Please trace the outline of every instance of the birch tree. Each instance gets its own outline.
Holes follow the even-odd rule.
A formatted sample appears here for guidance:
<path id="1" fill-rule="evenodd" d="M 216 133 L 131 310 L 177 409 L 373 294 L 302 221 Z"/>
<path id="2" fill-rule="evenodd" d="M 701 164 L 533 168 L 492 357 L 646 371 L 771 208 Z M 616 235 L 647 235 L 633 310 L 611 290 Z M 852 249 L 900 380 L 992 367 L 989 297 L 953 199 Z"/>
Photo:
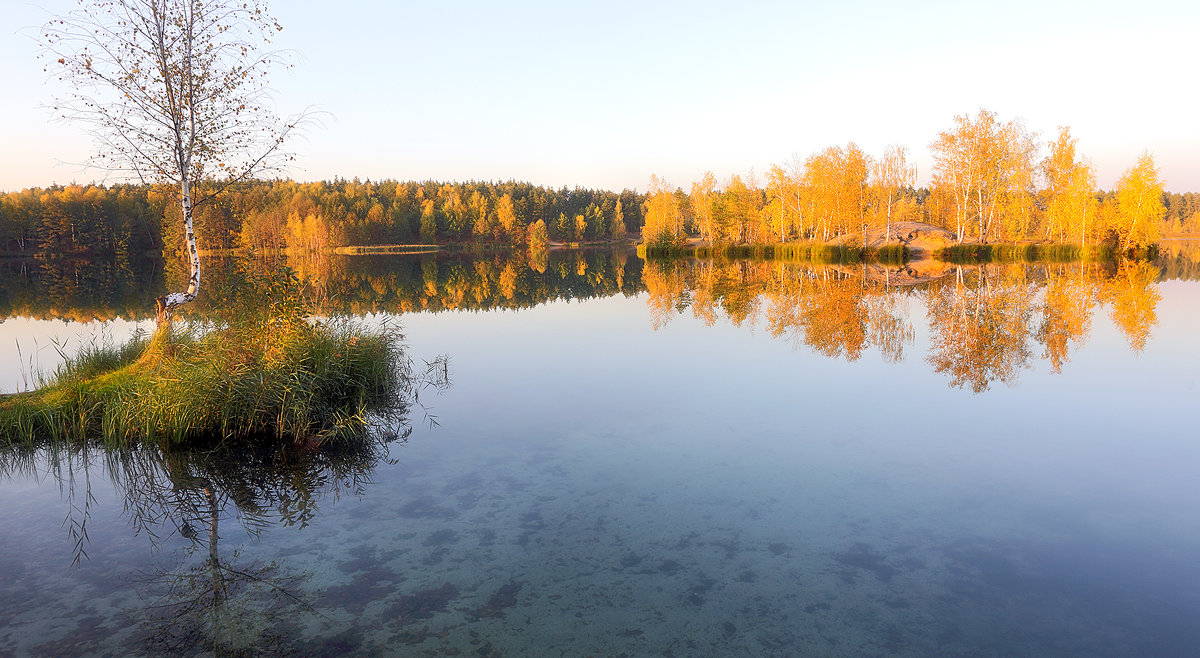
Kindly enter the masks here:
<path id="1" fill-rule="evenodd" d="M 885 217 L 885 226 L 884 245 L 890 240 L 890 231 L 894 207 L 900 191 L 913 185 L 916 179 L 916 167 L 907 162 L 907 147 L 892 144 L 886 148 L 883 157 L 875 163 L 872 169 L 872 177 L 878 200 L 878 205 Z"/>
<path id="2" fill-rule="evenodd" d="M 716 188 L 716 180 L 711 171 L 706 171 L 701 180 L 692 184 L 689 198 L 693 213 L 702 239 L 710 244 L 715 240 L 715 234 L 713 216 L 713 200 Z"/>
<path id="3" fill-rule="evenodd" d="M 1158 169 L 1149 153 L 1145 151 L 1138 159 L 1137 164 L 1125 172 L 1117 184 L 1117 231 L 1120 237 L 1120 247 L 1122 251 L 1138 246 L 1146 246 L 1158 239 L 1159 224 L 1167 211 L 1162 203 L 1163 185 L 1159 177 Z"/>
<path id="4" fill-rule="evenodd" d="M 1010 232 L 1022 232 L 1027 224 L 1031 208 L 1032 175 L 1037 148 L 1036 135 L 1027 131 L 1020 121 L 997 122 L 995 113 L 981 109 L 974 119 L 967 115 L 956 116 L 954 130 L 940 133 L 931 145 L 934 163 L 933 185 L 951 191 L 958 210 L 956 231 L 960 243 L 971 219 L 976 222 L 979 241 L 986 243 L 989 235 L 1005 218 L 1009 220 Z"/>
<path id="5" fill-rule="evenodd" d="M 281 147 L 304 115 L 280 121 L 268 106 L 267 80 L 272 68 L 289 65 L 279 52 L 271 49 L 272 37 L 282 29 L 260 0 L 80 0 L 76 9 L 47 23 L 39 33 L 45 70 L 68 89 L 52 105 L 59 118 L 84 125 L 95 139 L 97 147 L 90 164 L 127 179 L 169 186 L 177 197 L 191 269 L 185 292 L 173 292 L 157 299 L 160 322 L 176 308 L 195 299 L 199 291 L 201 272 L 193 220 L 194 210 L 233 183 L 279 169 L 290 157 Z"/>
<path id="6" fill-rule="evenodd" d="M 1065 243 L 1067 236 L 1076 236 L 1081 246 L 1086 246 L 1089 233 L 1088 218 L 1093 213 L 1095 182 L 1095 177 L 1090 163 L 1077 157 L 1076 150 L 1076 140 L 1071 136 L 1068 127 L 1060 127 L 1058 139 L 1050 145 L 1050 153 L 1041 165 L 1046 184 L 1045 194 L 1044 228 L 1046 237 Z"/>

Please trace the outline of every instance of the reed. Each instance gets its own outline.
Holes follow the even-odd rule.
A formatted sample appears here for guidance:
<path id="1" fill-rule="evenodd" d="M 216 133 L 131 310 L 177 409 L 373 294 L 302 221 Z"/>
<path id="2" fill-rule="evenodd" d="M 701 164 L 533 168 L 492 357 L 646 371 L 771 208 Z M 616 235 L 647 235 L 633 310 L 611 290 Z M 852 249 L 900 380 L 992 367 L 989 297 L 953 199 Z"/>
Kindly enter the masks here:
<path id="1" fill-rule="evenodd" d="M 867 248 L 849 245 L 829 245 L 817 243 L 778 243 L 780 244 L 748 245 L 722 244 L 693 246 L 650 246 L 643 244 L 638 246 L 638 255 L 643 258 L 693 258 L 708 259 L 719 258 L 744 259 L 781 260 L 830 264 L 872 262 L 903 263 L 911 257 L 908 248 L 902 245 L 890 245 L 878 248 Z"/>
<path id="2" fill-rule="evenodd" d="M 1137 247 L 1122 251 L 1109 244 L 1102 244 L 1084 247 L 1072 244 L 1036 244 L 1032 243 L 1002 244 L 958 244 L 945 247 L 933 252 L 936 259 L 951 263 L 968 264 L 993 262 L 1000 263 L 1033 262 L 1073 262 L 1083 260 L 1100 260 L 1126 258 L 1137 260 L 1153 260 L 1159 253 L 1158 245 L 1154 244 L 1144 247 Z"/>

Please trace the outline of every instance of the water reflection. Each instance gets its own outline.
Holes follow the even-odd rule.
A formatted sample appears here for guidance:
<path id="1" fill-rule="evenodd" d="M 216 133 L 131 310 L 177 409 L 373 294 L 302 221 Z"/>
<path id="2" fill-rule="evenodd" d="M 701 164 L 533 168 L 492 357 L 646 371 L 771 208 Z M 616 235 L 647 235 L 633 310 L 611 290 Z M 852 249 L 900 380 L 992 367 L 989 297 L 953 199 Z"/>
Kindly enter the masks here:
<path id="1" fill-rule="evenodd" d="M 339 256 L 310 254 L 286 259 L 302 280 L 311 303 L 323 314 L 405 313 L 529 308 L 558 300 L 646 294 L 651 326 L 657 330 L 687 312 L 710 326 L 719 320 L 746 327 L 765 326 L 769 334 L 829 357 L 854 361 L 875 350 L 888 362 L 922 357 L 953 386 L 983 392 L 996 383 L 1014 385 L 1022 372 L 1041 359 L 1057 374 L 1086 342 L 1094 315 L 1103 308 L 1134 351 L 1144 350 L 1157 323 L 1158 281 L 1197 277 L 1200 250 L 1195 242 L 1165 243 L 1160 261 L 1103 261 L 1068 263 L 1001 263 L 966 267 L 931 261 L 902 265 L 835 265 L 759 260 L 643 260 L 627 251 L 501 251 L 475 255 L 442 253 L 401 256 Z M 155 291 L 169 287 L 177 269 L 171 264 L 145 272 L 121 264 L 85 265 L 56 262 L 8 263 L 0 273 L 0 296 L 7 316 L 91 318 L 147 317 Z M 213 294 L 233 272 L 234 260 L 213 260 L 200 302 L 187 313 L 203 317 L 220 304 Z M 927 355 L 911 354 L 917 334 L 931 336 Z M 260 258 L 256 261 L 264 270 L 276 267 L 277 258 Z"/>
<path id="2" fill-rule="evenodd" d="M 909 301 L 916 300 L 925 307 L 930 345 L 926 360 L 936 372 L 944 374 L 952 387 L 964 387 L 980 393 L 995 383 L 1016 384 L 1021 371 L 1031 367 L 1037 344 L 1053 372 L 1060 372 L 1072 353 L 1086 342 L 1093 314 L 1104 304 L 1133 351 L 1144 349 L 1156 324 L 1157 282 L 1162 271 L 1151 263 L 1136 261 L 1059 264 L 994 264 L 968 266 L 927 263 L 916 266 L 825 266 L 765 261 L 651 261 L 643 272 L 652 327 L 658 329 L 687 311 L 710 326 L 722 316 L 736 326 L 757 326 L 761 315 L 771 336 L 786 338 L 827 357 L 857 361 L 867 350 L 876 349 L 887 362 L 903 360 L 916 335 Z"/>
<path id="3" fill-rule="evenodd" d="M 94 442 L 67 444 L 54 441 L 0 445 L 0 479 L 29 480 L 49 479 L 56 482 L 68 510 L 64 524 L 74 567 L 89 560 L 90 522 L 99 503 L 94 487 L 112 484 L 131 532 L 148 540 L 153 550 L 179 549 L 179 560 L 155 561 L 129 577 L 140 607 L 124 611 L 141 625 L 132 640 L 154 653 L 176 654 L 203 651 L 221 655 L 246 653 L 298 653 L 304 648 L 293 645 L 300 624 L 327 629 L 330 623 L 317 612 L 311 589 L 304 586 L 312 574 L 291 567 L 285 562 L 247 558 L 246 547 L 272 527 L 305 527 L 317 517 L 323 504 L 346 495 L 362 496 L 373 482 L 373 473 L 381 463 L 394 463 L 390 448 L 406 441 L 412 429 L 408 414 L 418 404 L 412 396 L 403 408 L 388 416 L 391 426 L 377 428 L 358 441 L 324 443 L 280 441 L 264 437 L 262 441 L 235 445 L 225 442 L 183 447 L 145 444 L 114 448 Z M 449 387 L 446 368 L 431 366 L 408 390 Z M 60 640 L 72 646 L 96 642 L 82 629 Z M 50 653 L 70 652 L 52 642 L 38 648 Z"/>

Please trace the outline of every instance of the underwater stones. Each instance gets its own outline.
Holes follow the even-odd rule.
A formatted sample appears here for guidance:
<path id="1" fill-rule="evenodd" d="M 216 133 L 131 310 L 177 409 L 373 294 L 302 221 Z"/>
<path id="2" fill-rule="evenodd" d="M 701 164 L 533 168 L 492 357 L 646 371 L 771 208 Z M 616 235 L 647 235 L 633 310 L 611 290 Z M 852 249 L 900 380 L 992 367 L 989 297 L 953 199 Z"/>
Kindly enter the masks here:
<path id="1" fill-rule="evenodd" d="M 882 582 L 890 582 L 893 577 L 898 574 L 899 570 L 887 564 L 885 556 L 873 550 L 868 544 L 856 543 L 850 550 L 832 555 L 834 559 L 842 565 L 856 569 L 872 572 Z M 853 580 L 853 572 L 847 572 L 842 579 L 849 581 Z"/>
<path id="2" fill-rule="evenodd" d="M 438 587 L 419 591 L 412 594 L 401 596 L 397 602 L 390 610 L 390 615 L 396 618 L 402 626 L 431 618 L 437 613 L 446 611 L 448 606 L 459 594 L 459 588 L 454 584 L 447 582 Z"/>
<path id="3" fill-rule="evenodd" d="M 488 600 L 484 605 L 474 610 L 470 614 L 476 618 L 488 618 L 503 617 L 506 609 L 516 605 L 518 595 L 524 586 L 525 582 L 511 580 L 499 588 Z"/>
<path id="4" fill-rule="evenodd" d="M 430 534 L 421 544 L 426 547 L 439 547 L 458 542 L 458 533 L 451 529 L 440 529 Z"/>
<path id="5" fill-rule="evenodd" d="M 433 496 L 423 495 L 406 502 L 397 508 L 397 515 L 403 518 L 413 519 L 426 518 L 435 518 L 447 520 L 456 517 L 457 513 L 454 509 L 440 505 Z"/>

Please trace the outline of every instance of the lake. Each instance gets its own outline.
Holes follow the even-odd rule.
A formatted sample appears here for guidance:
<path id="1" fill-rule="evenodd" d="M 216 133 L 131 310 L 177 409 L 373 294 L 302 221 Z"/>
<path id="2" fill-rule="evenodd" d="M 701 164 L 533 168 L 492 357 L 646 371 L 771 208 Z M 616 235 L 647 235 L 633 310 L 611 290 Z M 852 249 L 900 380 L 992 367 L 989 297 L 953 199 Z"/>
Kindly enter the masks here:
<path id="1" fill-rule="evenodd" d="M 341 455 L 193 452 L 6 449 L 0 457 L 0 654 L 306 654 L 706 656 L 869 655 L 1195 655 L 1200 643 L 1200 442 L 1196 441 L 1200 298 L 1194 246 L 1178 243 L 1157 263 L 854 266 L 748 261 L 644 261 L 624 252 L 553 252 L 544 260 L 519 255 L 353 257 L 294 262 L 321 313 L 401 326 L 416 363 L 449 357 L 450 386 L 425 390 L 410 410 L 408 438 Z M 139 304 L 179 277 L 171 268 L 105 268 L 84 278 L 77 264 L 6 264 L 3 271 L 3 391 L 22 390 L 84 341 L 122 340 L 148 323 Z M 72 290 L 71 281 L 96 281 L 97 289 Z"/>

